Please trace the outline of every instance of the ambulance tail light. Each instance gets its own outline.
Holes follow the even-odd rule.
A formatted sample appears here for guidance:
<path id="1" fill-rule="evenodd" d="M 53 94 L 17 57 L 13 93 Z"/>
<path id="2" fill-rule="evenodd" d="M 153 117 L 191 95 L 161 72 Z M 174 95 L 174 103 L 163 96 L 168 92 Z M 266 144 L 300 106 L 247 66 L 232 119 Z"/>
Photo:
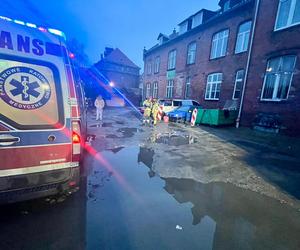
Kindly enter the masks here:
<path id="1" fill-rule="evenodd" d="M 73 156 L 76 155 L 80 155 L 81 151 L 81 136 L 80 125 L 78 121 L 73 121 L 72 124 L 72 146 Z"/>

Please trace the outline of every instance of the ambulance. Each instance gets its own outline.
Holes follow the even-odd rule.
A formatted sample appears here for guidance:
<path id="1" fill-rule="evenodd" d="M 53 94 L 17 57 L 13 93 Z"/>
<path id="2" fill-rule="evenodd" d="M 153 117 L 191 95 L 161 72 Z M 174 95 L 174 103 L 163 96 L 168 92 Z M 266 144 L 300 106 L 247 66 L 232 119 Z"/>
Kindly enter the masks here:
<path id="1" fill-rule="evenodd" d="M 64 33 L 58 30 L 39 26 L 35 24 L 0 16 L 0 203 L 12 202 L 57 194 L 78 187 L 79 183 L 80 167 L 79 163 L 82 158 L 86 133 L 86 117 L 85 100 L 78 72 L 74 67 L 67 48 Z"/>

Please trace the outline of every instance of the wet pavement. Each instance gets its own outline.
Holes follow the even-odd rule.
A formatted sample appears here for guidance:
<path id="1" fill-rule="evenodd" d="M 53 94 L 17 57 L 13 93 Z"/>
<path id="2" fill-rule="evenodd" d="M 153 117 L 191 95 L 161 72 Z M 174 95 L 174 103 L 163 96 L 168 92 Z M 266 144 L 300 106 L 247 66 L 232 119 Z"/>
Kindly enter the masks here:
<path id="1" fill-rule="evenodd" d="M 130 110 L 114 109 L 104 113 L 105 123 L 95 122 L 91 113 L 89 123 L 90 145 L 95 151 L 94 155 L 87 154 L 84 163 L 84 173 L 79 191 L 68 197 L 52 199 L 43 199 L 4 206 L 0 208 L 0 249 L 300 249 L 300 204 L 299 200 L 300 174 L 299 160 L 295 155 L 278 152 L 260 142 L 220 135 L 205 128 L 190 128 L 183 125 L 161 124 L 155 128 L 142 126 Z"/>

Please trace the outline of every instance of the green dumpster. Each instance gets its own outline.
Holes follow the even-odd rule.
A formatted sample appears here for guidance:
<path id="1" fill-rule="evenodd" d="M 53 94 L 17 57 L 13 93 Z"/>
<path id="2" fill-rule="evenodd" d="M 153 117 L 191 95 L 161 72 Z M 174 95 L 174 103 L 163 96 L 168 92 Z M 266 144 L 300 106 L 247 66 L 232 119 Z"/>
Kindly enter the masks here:
<path id="1" fill-rule="evenodd" d="M 196 124 L 204 124 L 217 126 L 224 125 L 230 125 L 235 123 L 238 114 L 236 110 L 230 110 L 212 109 L 198 109 L 198 111 L 196 119 Z"/>

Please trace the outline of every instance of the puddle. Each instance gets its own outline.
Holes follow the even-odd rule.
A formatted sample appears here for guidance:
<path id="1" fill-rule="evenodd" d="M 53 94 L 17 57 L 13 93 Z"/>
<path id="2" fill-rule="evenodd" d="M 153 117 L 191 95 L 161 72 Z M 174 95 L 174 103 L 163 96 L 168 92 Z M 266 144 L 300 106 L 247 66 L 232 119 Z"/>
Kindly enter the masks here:
<path id="1" fill-rule="evenodd" d="M 117 136 L 118 135 L 113 134 L 109 134 L 104 137 L 106 138 L 113 139 L 122 138 Z"/>
<path id="2" fill-rule="evenodd" d="M 115 123 L 120 125 L 124 125 L 126 123 L 122 121 L 116 121 Z"/>
<path id="3" fill-rule="evenodd" d="M 107 123 L 103 122 L 105 123 L 100 123 L 92 125 L 89 126 L 91 127 L 113 127 L 113 123 Z"/>
<path id="4" fill-rule="evenodd" d="M 121 147 L 117 147 L 109 149 L 106 150 L 110 151 L 114 153 L 117 153 L 123 149 L 124 148 L 122 145 Z"/>
<path id="5" fill-rule="evenodd" d="M 153 249 L 154 243 L 156 249 L 267 249 L 297 249 L 300 243 L 298 235 L 300 228 L 300 212 L 271 198 L 249 190 L 245 190 L 228 183 L 213 183 L 205 184 L 189 179 L 173 178 L 174 174 L 172 170 L 161 179 L 155 172 L 155 150 L 145 147 L 132 147 L 123 149 L 115 154 L 109 151 L 103 152 L 102 156 L 116 172 L 109 182 L 105 181 L 101 190 L 89 185 L 89 191 L 92 191 L 90 201 L 87 206 L 87 249 L 95 249 L 98 245 L 108 246 L 112 249 L 126 248 L 131 249 Z M 131 238 L 128 242 L 128 234 Z M 98 214 L 102 215 L 100 220 Z M 155 225 L 154 228 L 148 225 Z M 113 236 L 110 232 L 114 232 Z"/>
<path id="6" fill-rule="evenodd" d="M 172 134 L 170 135 L 157 135 L 150 138 L 152 139 L 150 139 L 152 142 L 165 144 L 173 146 L 178 146 L 192 144 L 197 143 L 197 138 L 193 136 L 189 135 L 176 135 Z"/>
<path id="7" fill-rule="evenodd" d="M 117 130 L 117 132 L 122 133 L 122 138 L 129 138 L 134 136 L 134 134 L 139 130 L 136 128 L 121 128 Z"/>

